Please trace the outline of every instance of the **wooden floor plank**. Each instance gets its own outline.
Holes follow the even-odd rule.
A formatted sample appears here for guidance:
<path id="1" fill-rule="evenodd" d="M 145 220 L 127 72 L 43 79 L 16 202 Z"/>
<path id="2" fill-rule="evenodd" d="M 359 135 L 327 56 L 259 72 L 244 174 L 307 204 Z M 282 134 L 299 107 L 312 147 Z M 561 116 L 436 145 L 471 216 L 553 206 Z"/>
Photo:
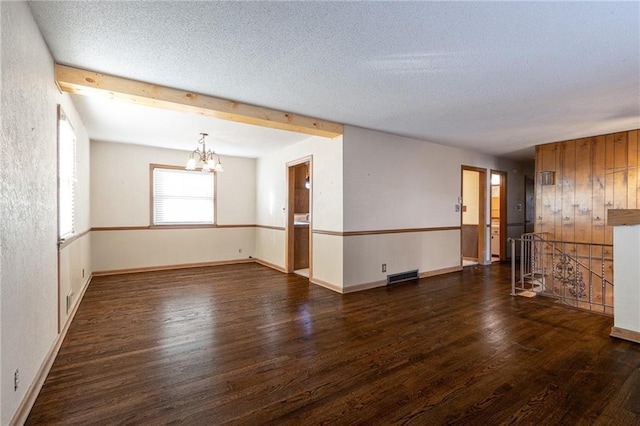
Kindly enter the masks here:
<path id="1" fill-rule="evenodd" d="M 613 319 L 563 307 L 548 299 L 510 297 L 510 271 L 507 265 L 467 268 L 460 272 L 389 287 L 342 295 L 309 283 L 304 277 L 282 274 L 259 265 L 247 264 L 93 278 L 26 424 L 420 424 L 617 424 L 640 424 L 640 409 L 634 405 L 640 398 L 640 345 L 608 337 Z"/>

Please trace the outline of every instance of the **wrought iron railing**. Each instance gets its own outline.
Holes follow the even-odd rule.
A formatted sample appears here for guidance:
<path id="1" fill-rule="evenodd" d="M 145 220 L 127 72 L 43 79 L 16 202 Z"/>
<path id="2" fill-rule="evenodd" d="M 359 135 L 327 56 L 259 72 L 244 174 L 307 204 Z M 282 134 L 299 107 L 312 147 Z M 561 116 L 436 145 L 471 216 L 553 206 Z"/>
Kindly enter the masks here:
<path id="1" fill-rule="evenodd" d="M 512 295 L 541 295 L 553 297 L 568 305 L 592 311 L 613 315 L 613 246 L 609 244 L 596 244 L 550 240 L 546 239 L 546 233 L 528 233 L 516 239 L 509 239 L 511 246 L 512 272 Z"/>

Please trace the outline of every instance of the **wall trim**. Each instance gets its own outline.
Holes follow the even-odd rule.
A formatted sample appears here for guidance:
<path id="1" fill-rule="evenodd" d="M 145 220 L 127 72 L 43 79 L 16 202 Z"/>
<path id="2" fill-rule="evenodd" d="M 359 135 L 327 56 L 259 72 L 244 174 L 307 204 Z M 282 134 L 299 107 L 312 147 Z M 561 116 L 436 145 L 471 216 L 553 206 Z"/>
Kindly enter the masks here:
<path id="1" fill-rule="evenodd" d="M 636 343 L 640 343 L 640 332 L 636 331 L 629 330 L 622 328 L 613 326 L 611 330 L 610 336 L 630 341 Z"/>
<path id="2" fill-rule="evenodd" d="M 231 228 L 248 228 L 255 227 L 255 224 L 230 224 L 226 225 L 214 224 L 209 225 L 150 225 L 147 229 L 153 230 L 172 229 L 199 229 L 218 228 L 222 229 Z"/>
<path id="3" fill-rule="evenodd" d="M 182 264 L 160 265 L 145 267 L 111 270 L 94 271 L 92 276 L 106 276 L 123 274 L 136 273 L 160 271 L 168 270 L 183 269 L 200 267 L 217 266 L 237 264 L 251 263 L 256 260 L 252 258 L 248 258 L 244 259 L 236 259 L 219 261 L 203 262 Z"/>
<path id="4" fill-rule="evenodd" d="M 68 246 L 75 241 L 83 237 L 91 232 L 91 229 L 88 229 L 83 232 L 73 235 L 71 237 L 64 239 L 59 240 L 58 243 L 58 250 L 62 250 L 64 248 Z"/>
<path id="5" fill-rule="evenodd" d="M 344 233 L 343 232 L 335 231 L 323 230 L 313 229 L 312 232 L 313 234 L 317 234 L 335 236 L 340 236 L 340 237 L 344 236 Z"/>
<path id="6" fill-rule="evenodd" d="M 441 231 L 446 231 L 461 230 L 461 226 L 450 226 L 446 227 L 438 227 L 416 228 L 389 229 L 374 230 L 368 231 L 348 231 L 343 233 L 344 236 L 351 236 L 374 235 L 384 234 L 407 233 L 434 232 Z"/>
<path id="7" fill-rule="evenodd" d="M 252 260 L 259 264 L 264 266 L 275 270 L 282 273 L 287 273 L 285 269 L 284 268 L 269 262 L 265 261 L 261 259 L 253 258 L 255 259 L 250 259 Z"/>
<path id="8" fill-rule="evenodd" d="M 352 286 L 344 287 L 343 289 L 343 293 L 351 293 L 370 289 L 387 286 L 387 280 L 380 280 L 382 281 L 377 281 L 357 284 Z"/>
<path id="9" fill-rule="evenodd" d="M 320 279 L 315 278 L 311 278 L 309 281 L 312 283 L 328 289 L 342 294 L 344 289 L 339 286 L 339 285 L 327 282 Z"/>
<path id="10" fill-rule="evenodd" d="M 93 232 L 108 231 L 122 231 L 143 230 L 147 230 L 151 229 L 148 225 L 146 226 L 125 226 L 103 227 L 95 227 L 91 228 L 92 233 Z"/>
<path id="11" fill-rule="evenodd" d="M 255 227 L 258 225 L 252 224 L 229 224 L 225 225 L 215 224 L 201 224 L 199 225 L 153 225 L 131 226 L 96 227 L 92 227 L 89 231 L 123 231 L 146 230 L 154 230 L 177 229 L 196 229 L 219 228 L 246 228 Z"/>
<path id="12" fill-rule="evenodd" d="M 381 280 L 370 282 L 357 284 L 352 286 L 344 287 L 341 293 L 349 293 L 387 286 L 386 280 Z M 462 270 L 462 266 L 454 266 L 452 267 L 444 268 L 440 269 L 427 271 L 419 273 L 419 279 L 450 273 L 454 272 L 458 272 Z"/>
<path id="13" fill-rule="evenodd" d="M 419 274 L 419 278 L 426 278 L 439 275 L 462 271 L 463 269 L 462 265 L 458 265 L 456 266 L 438 269 L 436 270 L 426 271 Z"/>
<path id="14" fill-rule="evenodd" d="M 26 392 L 13 417 L 9 422 L 9 425 L 23 425 L 26 421 L 44 383 L 56 358 L 70 326 L 93 277 L 93 274 L 91 274 L 82 289 L 61 331 L 57 335 L 49 351 L 45 357 L 32 382 Z"/>
<path id="15" fill-rule="evenodd" d="M 263 225 L 253 225 L 258 228 L 276 230 L 280 231 L 284 231 L 287 229 L 284 227 L 275 226 Z"/>
<path id="16" fill-rule="evenodd" d="M 149 230 L 180 229 L 223 228 L 251 228 L 251 227 L 281 231 L 285 231 L 286 227 L 255 224 L 235 224 L 221 225 L 171 225 L 151 226 L 149 225 L 135 226 L 94 227 L 75 238 L 79 238 L 90 231 L 126 231 Z M 450 226 L 446 227 L 410 228 L 385 229 L 362 231 L 344 231 L 346 232 L 315 229 L 311 230 L 315 234 L 319 234 L 344 237 L 349 236 L 378 235 L 384 234 L 428 232 L 447 231 L 460 230 L 462 226 Z"/>
<path id="17" fill-rule="evenodd" d="M 447 227 L 438 227 L 416 228 L 381 229 L 377 230 L 361 231 L 345 231 L 345 232 L 321 230 L 314 229 L 312 233 L 319 234 L 348 237 L 349 236 L 355 236 L 378 235 L 384 234 L 407 233 L 435 232 L 440 231 L 446 231 L 461 230 L 461 226 L 449 226 Z"/>

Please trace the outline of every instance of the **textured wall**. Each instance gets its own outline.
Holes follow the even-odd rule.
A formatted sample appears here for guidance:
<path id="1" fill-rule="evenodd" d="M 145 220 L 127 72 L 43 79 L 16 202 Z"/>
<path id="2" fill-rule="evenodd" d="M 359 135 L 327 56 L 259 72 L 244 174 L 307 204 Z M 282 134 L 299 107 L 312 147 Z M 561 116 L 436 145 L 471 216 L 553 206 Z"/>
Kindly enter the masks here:
<path id="1" fill-rule="evenodd" d="M 63 327 L 67 320 L 65 297 L 72 289 L 76 294 L 75 303 L 90 275 L 90 235 L 78 239 L 60 252 L 64 271 L 60 278 L 60 305 L 58 304 L 56 147 L 57 143 L 57 104 L 61 104 L 76 133 L 77 174 L 75 220 L 77 234 L 89 230 L 89 141 L 87 133 L 68 95 L 59 93 L 54 82 L 53 61 L 25 3 L 2 2 L 2 102 L 2 166 L 0 173 L 2 188 L 0 215 L 0 281 L 1 287 L 0 310 L 0 341 L 1 349 L 0 424 L 6 424 L 13 416 L 56 340 L 58 328 L 58 310 L 60 306 L 60 323 Z M 20 385 L 17 391 L 12 388 L 15 369 L 20 369 Z"/>
<path id="2" fill-rule="evenodd" d="M 180 166 L 184 166 L 190 153 L 186 151 L 118 143 L 91 141 L 91 227 L 107 227 L 148 226 L 150 222 L 150 192 L 149 163 Z M 256 159 L 233 157 L 222 157 L 225 171 L 217 176 L 217 223 L 221 225 L 226 224 L 255 224 L 255 169 Z"/>
<path id="3" fill-rule="evenodd" d="M 453 209 L 461 193 L 461 165 L 483 168 L 499 170 L 507 172 L 508 192 L 507 197 L 508 211 L 523 201 L 523 193 L 515 189 L 524 174 L 520 164 L 482 154 L 418 140 L 345 125 L 344 146 L 344 231 L 370 231 L 394 229 L 445 227 L 460 227 L 462 215 Z M 454 267 L 460 264 L 460 230 L 382 235 L 371 235 L 346 238 L 344 253 L 344 288 L 384 280 L 387 274 L 419 268 L 421 272 Z M 490 240 L 487 229 L 485 263 L 490 261 Z M 489 196 L 484 207 L 487 226 L 490 215 Z M 508 212 L 507 221 L 517 220 L 523 215 Z M 387 272 L 381 272 L 381 263 L 387 263 Z M 485 193 L 490 194 L 490 185 L 487 179 Z"/>
<path id="4" fill-rule="evenodd" d="M 256 220 L 258 225 L 285 228 L 287 220 L 286 210 L 287 202 L 287 163 L 308 156 L 312 156 L 311 218 L 313 230 L 342 232 L 343 224 L 343 179 L 342 138 L 328 139 L 316 137 L 311 138 L 289 147 L 264 156 L 258 159 L 256 169 L 257 184 L 256 201 Z M 336 252 L 341 254 L 342 236 L 324 235 L 320 237 L 313 233 L 312 237 L 313 277 L 337 288 L 342 288 L 342 256 L 336 256 Z M 285 231 L 259 228 L 256 233 L 256 254 L 258 258 L 282 267 L 285 267 Z"/>
<path id="5" fill-rule="evenodd" d="M 130 230 L 126 229 L 92 232 L 92 266 L 94 271 L 114 270 L 242 259 L 255 255 L 255 227 L 238 228 Z M 91 145 L 91 207 L 93 227 L 145 227 L 150 225 L 150 163 L 180 166 L 185 166 L 189 153 L 184 151 L 136 145 L 93 141 Z M 255 223 L 255 202 L 256 196 L 255 159 L 224 156 L 223 161 L 225 171 L 217 175 L 217 225 L 251 225 Z"/>
<path id="6" fill-rule="evenodd" d="M 1 365 L 2 409 L 0 423 L 8 424 L 56 337 L 57 331 L 57 280 L 56 145 L 56 100 L 59 95 L 55 86 L 52 59 L 25 2 L 3 2 L 1 22 L 2 55 L 1 59 L 2 85 L 2 166 L 0 170 L 0 179 L 2 186 L 0 231 L 1 235 L 1 327 L 2 355 Z M 13 376 L 16 368 L 20 369 L 21 385 L 17 392 L 13 391 Z"/>

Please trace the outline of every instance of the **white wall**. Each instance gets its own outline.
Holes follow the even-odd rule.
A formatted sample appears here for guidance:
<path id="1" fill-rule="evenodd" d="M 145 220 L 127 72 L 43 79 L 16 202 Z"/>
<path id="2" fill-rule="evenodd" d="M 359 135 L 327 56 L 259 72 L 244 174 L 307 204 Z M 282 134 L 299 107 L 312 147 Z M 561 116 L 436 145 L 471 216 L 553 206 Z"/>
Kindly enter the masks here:
<path id="1" fill-rule="evenodd" d="M 66 324 L 73 309 L 80 301 L 80 296 L 91 278 L 92 271 L 91 265 L 90 204 L 90 143 L 88 134 L 76 109 L 69 96 L 65 94 L 61 100 L 61 106 L 73 128 L 76 138 L 76 172 L 75 195 L 75 233 L 78 237 L 68 244 L 63 246 L 59 251 L 59 301 L 58 305 L 61 328 Z M 67 295 L 72 295 L 72 303 L 68 311 L 66 301 Z"/>
<path id="2" fill-rule="evenodd" d="M 235 260 L 255 256 L 255 205 L 256 189 L 255 159 L 224 157 L 225 171 L 217 175 L 217 224 L 221 226 L 228 225 L 247 225 L 246 227 L 181 229 L 117 229 L 92 232 L 92 265 L 94 271 L 105 271 Z M 150 164 L 184 166 L 190 152 L 137 145 L 91 141 L 91 219 L 93 228 L 117 228 L 148 227 L 150 223 Z"/>
<path id="3" fill-rule="evenodd" d="M 490 156 L 450 147 L 345 125 L 344 147 L 344 230 L 349 232 L 425 228 L 460 227 L 462 217 L 454 209 L 461 194 L 461 165 L 490 169 L 506 170 L 510 176 L 520 171 L 517 164 Z M 421 273 L 460 267 L 460 230 L 451 230 L 372 235 L 345 236 L 344 251 L 344 290 L 386 280 L 386 275 L 417 268 Z M 487 228 L 487 256 L 484 263 L 490 262 L 489 237 Z M 487 222 L 490 215 L 490 197 L 485 207 Z M 381 263 L 387 263 L 387 272 L 382 272 Z M 490 181 L 486 181 L 486 194 L 490 189 Z"/>
<path id="4" fill-rule="evenodd" d="M 0 180 L 2 185 L 0 222 L 0 424 L 9 424 L 58 337 L 57 200 L 56 167 L 57 125 L 57 104 L 61 103 L 76 130 L 78 144 L 76 225 L 79 231 L 89 227 L 88 196 L 88 143 L 86 133 L 68 96 L 60 94 L 54 82 L 53 61 L 25 2 L 2 2 L 0 7 L 1 19 L 1 86 L 2 132 Z M 20 386 L 16 392 L 13 388 L 15 369 L 20 369 Z M 76 261 L 75 254 L 69 253 L 68 260 Z"/>
<path id="5" fill-rule="evenodd" d="M 342 164 L 342 138 L 329 139 L 317 137 L 311 137 L 304 141 L 265 156 L 258 159 L 256 169 L 257 184 L 256 203 L 256 222 L 259 226 L 256 235 L 256 257 L 285 269 L 285 229 L 287 222 L 287 163 L 312 155 L 312 200 L 311 221 L 313 230 L 327 231 L 341 233 L 343 228 Z M 342 288 L 342 237 L 337 235 L 314 234 L 312 236 L 312 248 L 313 280 L 331 285 L 335 289 Z M 262 228 L 261 226 L 279 228 L 275 229 Z"/>
<path id="6" fill-rule="evenodd" d="M 83 236 L 75 240 L 60 250 L 59 255 L 59 313 L 61 328 L 65 326 L 75 306 L 80 302 L 83 291 L 88 284 L 92 274 L 91 257 L 91 235 L 88 233 Z M 71 295 L 71 304 L 67 310 L 66 297 Z"/>

